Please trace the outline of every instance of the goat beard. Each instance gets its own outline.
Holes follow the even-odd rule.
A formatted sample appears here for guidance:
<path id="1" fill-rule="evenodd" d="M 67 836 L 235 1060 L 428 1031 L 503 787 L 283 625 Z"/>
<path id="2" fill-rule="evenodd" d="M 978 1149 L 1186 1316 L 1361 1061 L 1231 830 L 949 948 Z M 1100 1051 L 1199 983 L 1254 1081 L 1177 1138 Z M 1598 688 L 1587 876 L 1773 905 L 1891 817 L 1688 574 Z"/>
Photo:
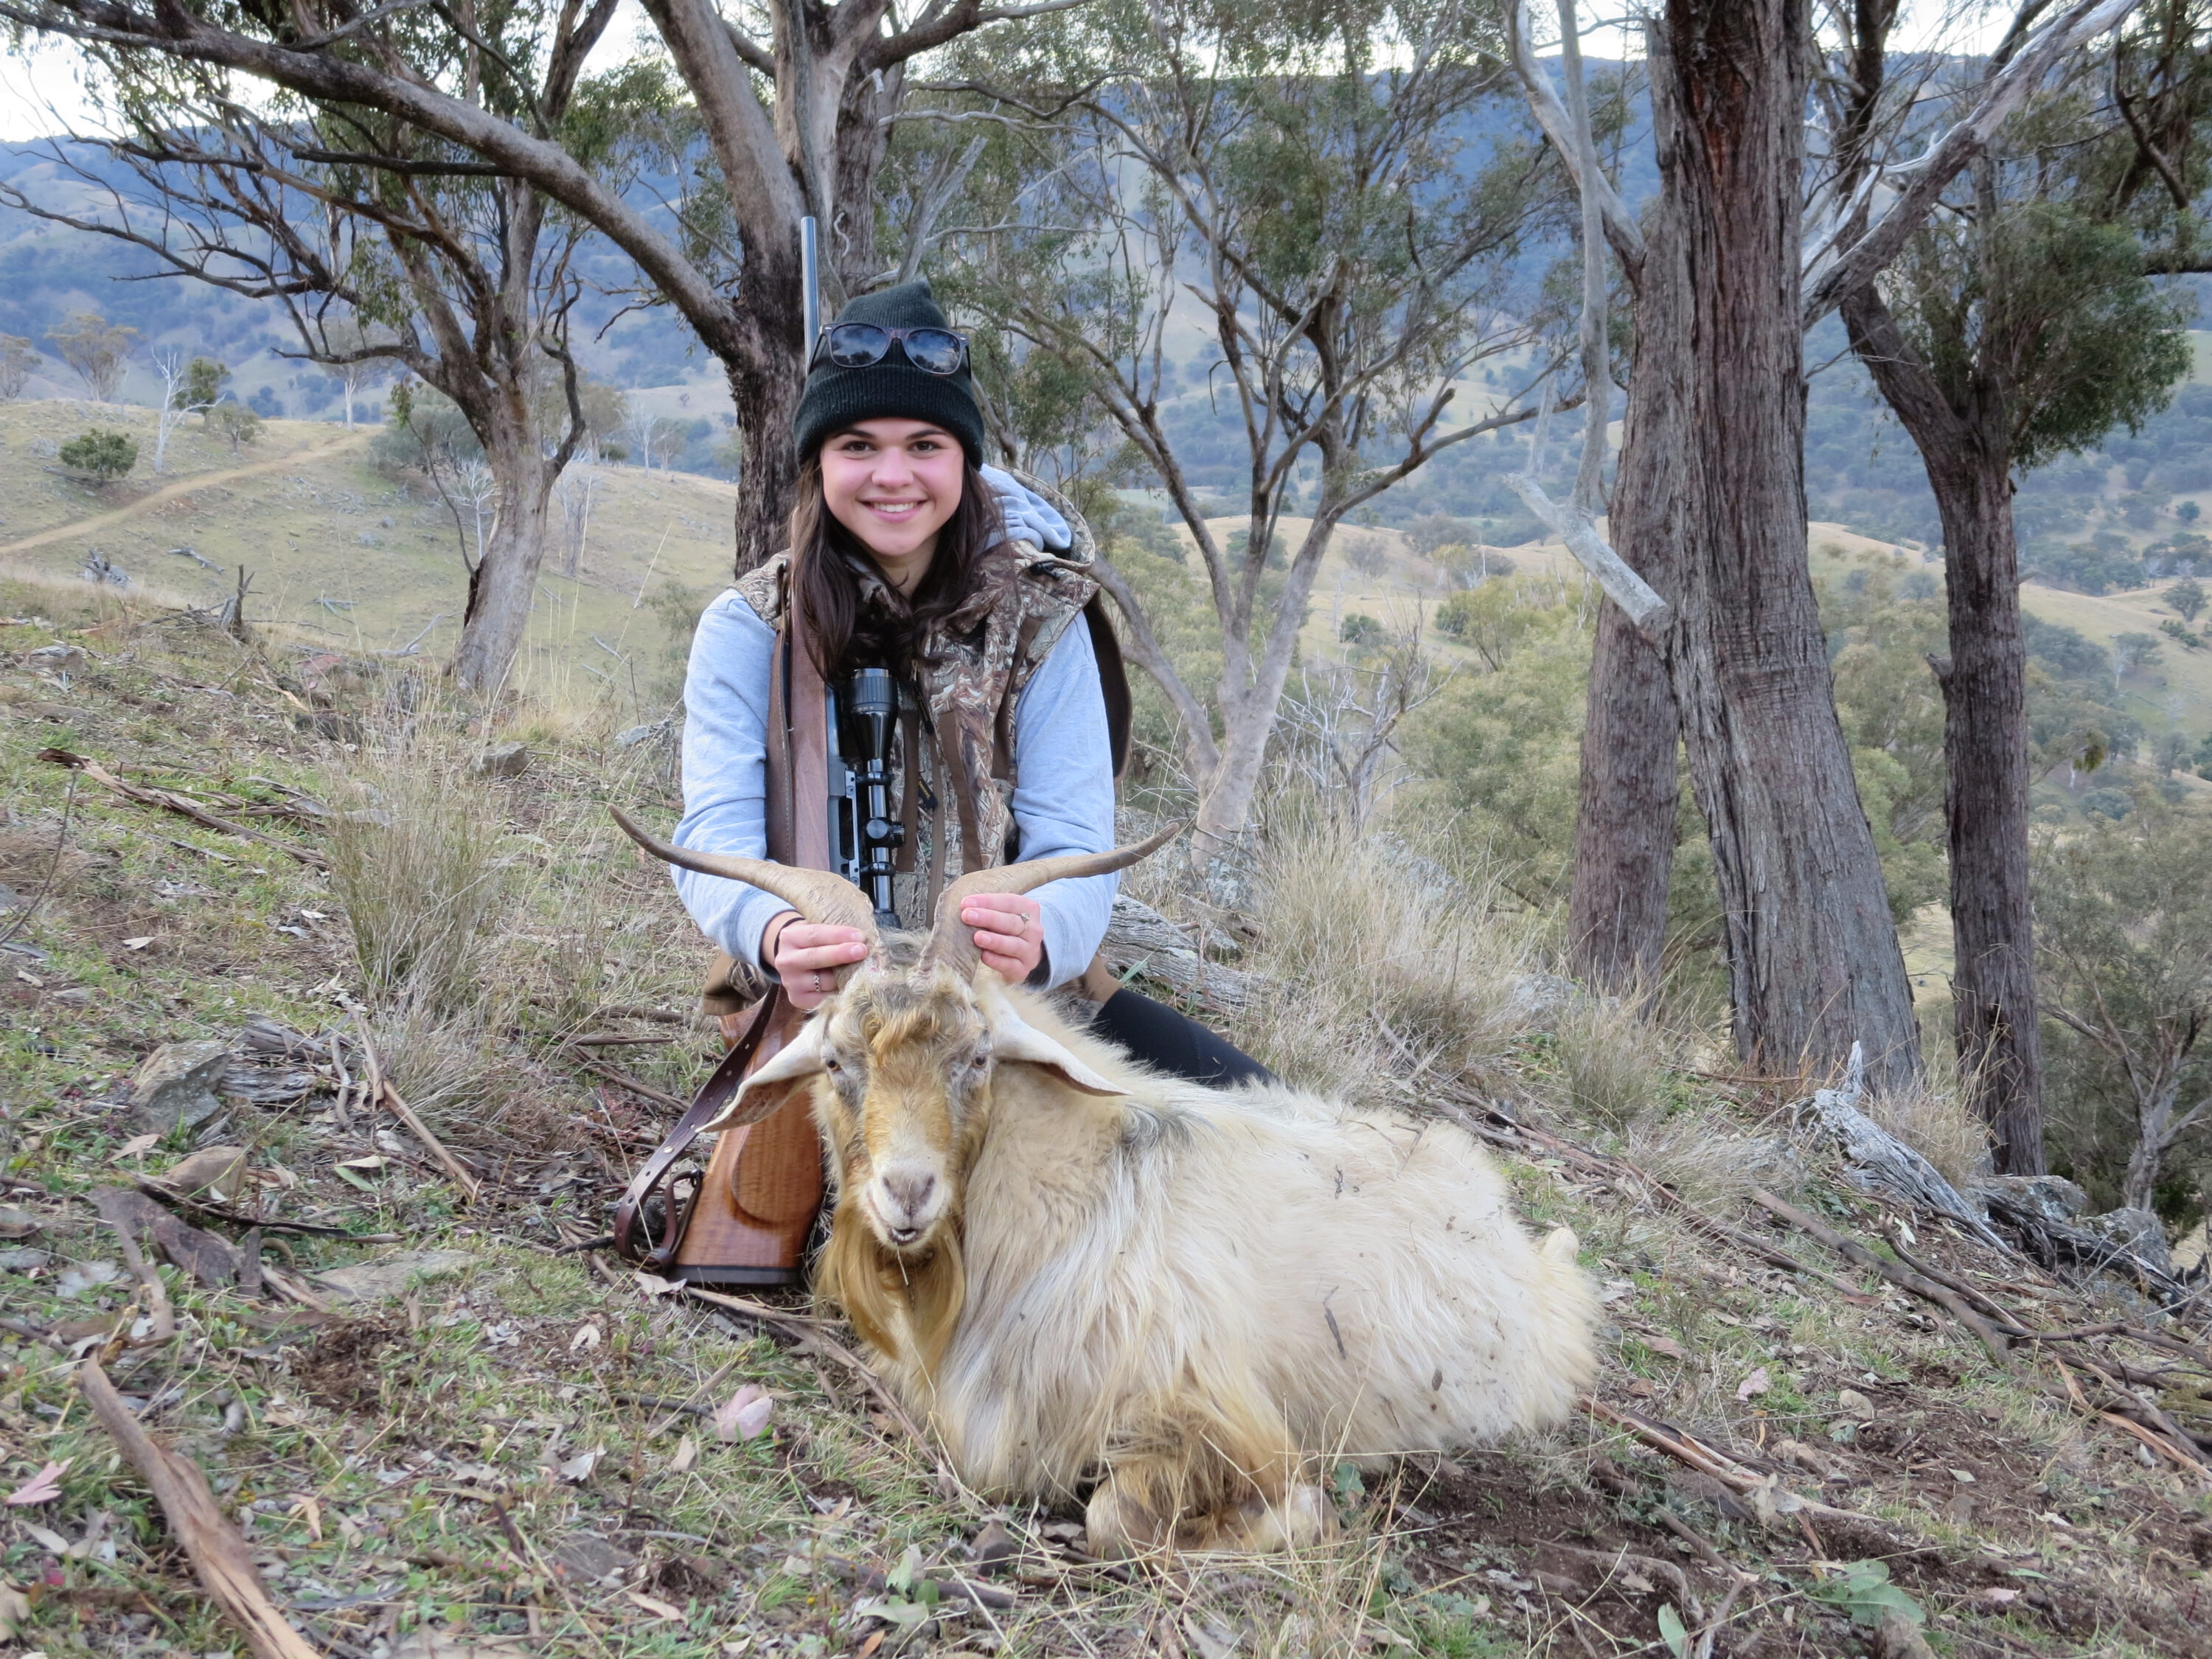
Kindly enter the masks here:
<path id="1" fill-rule="evenodd" d="M 870 1227 L 856 1200 L 848 1194 L 839 1200 L 816 1275 L 820 1294 L 841 1306 L 865 1342 L 895 1360 L 918 1365 L 925 1373 L 933 1372 L 942 1360 L 965 1302 L 966 1283 L 959 1223 L 951 1216 L 941 1224 L 927 1251 L 903 1255 L 884 1245 Z"/>

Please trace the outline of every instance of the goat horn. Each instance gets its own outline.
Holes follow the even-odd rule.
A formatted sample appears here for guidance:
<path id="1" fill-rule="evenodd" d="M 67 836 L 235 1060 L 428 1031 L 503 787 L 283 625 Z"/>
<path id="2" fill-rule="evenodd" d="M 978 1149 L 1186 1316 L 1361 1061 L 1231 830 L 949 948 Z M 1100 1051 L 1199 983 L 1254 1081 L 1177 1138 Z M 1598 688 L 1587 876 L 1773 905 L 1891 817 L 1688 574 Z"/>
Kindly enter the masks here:
<path id="1" fill-rule="evenodd" d="M 665 842 L 643 829 L 617 807 L 609 809 L 625 834 L 658 859 L 690 871 L 742 882 L 782 899 L 809 922 L 859 928 L 866 936 L 872 954 L 878 945 L 878 931 L 870 902 L 855 884 L 832 872 L 732 855 L 697 852 Z"/>
<path id="2" fill-rule="evenodd" d="M 970 930 L 960 923 L 960 911 L 967 897 L 980 894 L 1023 894 L 1054 881 L 1085 878 L 1121 870 L 1152 854 L 1178 835 L 1185 826 L 1174 823 L 1140 842 L 1093 854 L 1068 854 L 969 872 L 946 886 L 939 900 L 923 961 L 941 963 L 963 979 L 971 975 L 981 960 Z"/>

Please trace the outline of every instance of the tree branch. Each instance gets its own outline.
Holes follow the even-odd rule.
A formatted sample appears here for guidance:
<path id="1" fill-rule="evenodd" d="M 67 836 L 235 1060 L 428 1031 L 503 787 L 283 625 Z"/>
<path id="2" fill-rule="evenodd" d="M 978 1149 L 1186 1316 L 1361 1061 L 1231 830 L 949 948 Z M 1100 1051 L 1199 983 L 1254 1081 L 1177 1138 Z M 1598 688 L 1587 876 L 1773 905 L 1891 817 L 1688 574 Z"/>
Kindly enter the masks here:
<path id="1" fill-rule="evenodd" d="M 1508 0 L 1505 18 L 1512 67 L 1540 126 L 1580 192 L 1594 192 L 1607 237 L 1633 283 L 1640 275 L 1646 251 L 1641 228 L 1610 180 L 1586 154 L 1580 139 L 1587 121 L 1578 125 L 1570 115 L 1534 56 L 1526 0 Z"/>
<path id="2" fill-rule="evenodd" d="M 2132 11 L 2138 0 L 2077 0 L 1986 83 L 1978 106 L 1930 148 L 1910 187 L 1811 283 L 1804 301 L 1803 324 L 1808 330 L 1841 302 L 1844 295 L 1865 285 L 1897 255 L 1929 214 L 1953 179 L 1984 148 L 2037 83 L 2080 45 L 2120 23 Z"/>

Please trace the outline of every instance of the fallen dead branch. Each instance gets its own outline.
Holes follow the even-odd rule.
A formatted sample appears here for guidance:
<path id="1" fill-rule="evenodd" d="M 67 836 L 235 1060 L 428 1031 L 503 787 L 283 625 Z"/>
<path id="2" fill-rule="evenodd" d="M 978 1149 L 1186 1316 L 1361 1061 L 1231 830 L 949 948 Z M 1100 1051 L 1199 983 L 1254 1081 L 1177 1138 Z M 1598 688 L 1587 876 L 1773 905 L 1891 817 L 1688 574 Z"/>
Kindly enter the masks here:
<path id="1" fill-rule="evenodd" d="M 173 792 L 126 783 L 89 758 L 66 750 L 51 747 L 40 750 L 39 758 L 72 769 L 124 799 L 181 816 L 219 832 L 275 848 L 309 867 L 326 872 L 330 868 L 329 859 L 319 851 L 252 828 L 213 812 L 184 795 Z"/>
<path id="2" fill-rule="evenodd" d="M 145 1431 L 96 1361 L 87 1359 L 77 1368 L 77 1388 L 125 1455 L 152 1490 L 173 1532 L 185 1551 L 203 1585 L 227 1617 L 240 1629 L 259 1659 L 319 1659 L 317 1650 L 289 1625 L 265 1591 L 242 1538 L 226 1519 L 199 1469 L 189 1460 L 157 1444 Z"/>
<path id="3" fill-rule="evenodd" d="M 593 1073 L 640 1097 L 672 1109 L 680 1115 L 688 1109 L 690 1103 L 602 1062 L 578 1055 L 575 1062 L 585 1070 Z"/>
<path id="4" fill-rule="evenodd" d="M 107 1219 L 118 1239 L 125 1263 L 148 1297 L 151 1328 L 143 1344 L 133 1342 L 129 1346 L 157 1346 L 173 1338 L 176 1332 L 175 1316 L 157 1269 L 146 1261 L 126 1219 L 103 1212 L 103 1218 Z M 127 1342 L 128 1326 L 118 1328 L 118 1340 Z"/>
<path id="5" fill-rule="evenodd" d="M 2094 1401 L 2083 1394 L 2065 1359 L 2052 1352 L 2065 1382 L 2063 1392 L 2045 1382 L 2034 1384 L 2051 1397 L 2063 1401 L 2085 1415 L 2112 1423 L 2212 1491 L 2212 1468 L 2193 1436 L 2160 1407 L 2141 1398 L 2081 1346 L 2087 1338 L 2133 1329 L 2126 1327 L 2088 1327 L 2079 1332 L 2038 1332 L 2022 1328 L 1993 1299 L 1942 1274 L 1941 1280 L 1917 1263 L 1892 1261 L 1762 1189 L 1754 1189 L 1753 1201 L 1853 1262 L 1873 1270 L 1897 1286 L 1948 1312 L 1981 1340 L 2002 1366 L 2015 1368 L 2008 1341 L 2068 1342 L 2077 1346 L 2072 1363 L 2103 1383 L 2110 1397 Z M 1970 1300 L 1995 1314 L 1996 1323 L 1969 1304 Z M 2130 1369 L 2116 1360 L 2110 1361 L 2124 1373 Z"/>
<path id="6" fill-rule="evenodd" d="M 482 1196 L 482 1183 L 434 1134 L 386 1080 L 381 1091 L 381 1101 L 426 1149 L 461 1191 L 469 1203 L 477 1203 Z"/>
<path id="7" fill-rule="evenodd" d="M 1855 1305 L 1869 1305 L 1873 1300 L 1840 1278 L 1805 1262 L 1784 1250 L 1698 1211 L 1663 1182 L 1627 1159 L 1594 1152 L 1502 1115 L 1480 1102 L 1443 1102 L 1453 1118 L 1480 1138 L 1508 1149 L 1526 1152 L 1531 1146 L 1561 1157 L 1617 1185 L 1625 1179 L 1640 1188 L 1644 1195 L 1680 1216 L 1698 1231 L 1741 1249 L 1771 1266 L 1820 1282 Z"/>
<path id="8" fill-rule="evenodd" d="M 371 1092 L 371 1109 L 380 1102 L 388 1108 L 432 1156 L 471 1204 L 480 1200 L 482 1184 L 428 1127 L 403 1099 L 385 1076 L 365 1019 L 357 1008 L 353 1013 L 360 1033 Z"/>
<path id="9" fill-rule="evenodd" d="M 1584 1412 L 1600 1421 L 1618 1429 L 1690 1468 L 1709 1477 L 1749 1500 L 1749 1508 L 1764 1521 L 1778 1515 L 1806 1516 L 1889 1530 L 1877 1517 L 1828 1505 L 1783 1487 L 1775 1476 L 1759 1474 L 1682 1431 L 1660 1426 L 1632 1412 L 1613 1407 L 1592 1395 L 1585 1395 L 1579 1403 Z"/>
<path id="10" fill-rule="evenodd" d="M 1961 1195 L 1923 1156 L 1870 1120 L 1858 1106 L 1865 1093 L 1863 1046 L 1854 1042 L 1842 1086 L 1820 1089 L 1791 1109 L 1796 1118 L 1816 1121 L 1837 1140 L 1852 1167 L 1845 1175 L 1856 1186 L 1876 1188 L 1899 1199 L 1914 1211 L 1943 1215 L 1982 1243 L 2001 1250 L 2008 1249 L 1975 1205 Z"/>
<path id="11" fill-rule="evenodd" d="M 273 1232 L 307 1237 L 338 1238 L 361 1244 L 401 1243 L 407 1236 L 397 1233 L 358 1234 L 343 1227 L 261 1218 L 186 1195 L 174 1187 L 156 1177 L 133 1175 L 134 1184 L 147 1195 L 195 1216 Z"/>
<path id="12" fill-rule="evenodd" d="M 1948 1311 L 1980 1340 L 2000 1366 L 2010 1369 L 2012 1361 L 2005 1337 L 1955 1291 L 1896 1261 L 1890 1261 L 1807 1213 L 1790 1206 L 1762 1188 L 1753 1190 L 1752 1200 L 1775 1216 L 1805 1232 L 1846 1260 L 1873 1271 L 1900 1288 Z"/>

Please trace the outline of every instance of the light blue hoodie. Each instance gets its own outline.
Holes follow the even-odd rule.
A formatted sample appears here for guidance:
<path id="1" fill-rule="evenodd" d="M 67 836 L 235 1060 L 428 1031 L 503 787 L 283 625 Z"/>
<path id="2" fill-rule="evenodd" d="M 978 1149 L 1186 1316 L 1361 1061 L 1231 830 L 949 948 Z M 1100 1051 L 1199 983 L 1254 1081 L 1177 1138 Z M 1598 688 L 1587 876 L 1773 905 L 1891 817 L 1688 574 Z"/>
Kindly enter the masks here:
<path id="1" fill-rule="evenodd" d="M 708 606 L 695 633 L 687 672 L 683 764 L 685 811 L 673 840 L 691 850 L 766 857 L 766 732 L 775 634 L 733 588 Z M 1114 844 L 1114 793 L 1106 713 L 1088 628 L 1069 625 L 1019 695 L 1015 711 L 1016 786 L 1010 802 L 1023 860 L 1105 850 Z M 1050 982 L 1063 983 L 1084 972 L 1103 937 L 1119 877 L 1109 874 L 1038 889 Z M 672 872 L 680 897 L 707 937 L 738 960 L 757 963 L 762 933 L 772 917 L 790 908 L 785 902 L 739 882 L 678 870 Z M 1069 526 L 1050 503 L 995 467 L 981 472 L 994 492 L 1010 535 L 1057 552 L 1073 544 Z"/>

